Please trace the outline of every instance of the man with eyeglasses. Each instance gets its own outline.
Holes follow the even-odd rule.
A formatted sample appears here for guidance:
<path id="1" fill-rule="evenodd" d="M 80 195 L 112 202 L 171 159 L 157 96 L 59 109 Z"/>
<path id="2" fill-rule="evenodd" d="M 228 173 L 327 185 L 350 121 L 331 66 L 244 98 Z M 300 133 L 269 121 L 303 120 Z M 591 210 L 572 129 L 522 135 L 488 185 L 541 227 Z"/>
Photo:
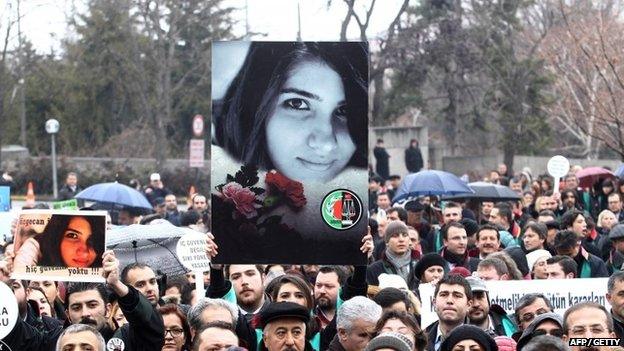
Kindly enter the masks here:
<path id="1" fill-rule="evenodd" d="M 542 335 L 550 335 L 562 339 L 563 335 L 563 320 L 561 316 L 555 313 L 549 313 L 551 312 L 538 315 L 533 321 L 524 331 L 518 342 L 516 349 L 520 350 L 535 337 Z"/>
<path id="2" fill-rule="evenodd" d="M 572 338 L 616 338 L 615 333 L 613 331 L 613 321 L 609 313 L 605 307 L 596 303 L 584 302 L 572 306 L 566 311 L 563 318 L 564 322 L 563 324 L 564 334 L 563 340 L 567 342 Z M 609 346 L 592 347 L 590 348 L 583 346 L 570 346 L 571 351 L 606 351 L 612 348 Z"/>
<path id="3" fill-rule="evenodd" d="M 551 303 L 543 294 L 537 293 L 529 293 L 521 297 L 516 304 L 515 313 L 515 317 L 519 331 L 512 336 L 515 340 L 519 340 L 524 330 L 526 330 L 536 317 L 536 316 L 553 311 Z"/>

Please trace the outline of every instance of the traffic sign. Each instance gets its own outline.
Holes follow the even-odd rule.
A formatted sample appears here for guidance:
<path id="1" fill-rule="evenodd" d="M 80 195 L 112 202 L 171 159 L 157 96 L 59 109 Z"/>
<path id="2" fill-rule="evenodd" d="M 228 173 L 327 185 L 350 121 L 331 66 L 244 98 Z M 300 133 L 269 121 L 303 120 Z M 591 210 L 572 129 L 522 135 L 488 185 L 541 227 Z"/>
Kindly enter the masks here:
<path id="1" fill-rule="evenodd" d="M 192 127 L 194 136 L 196 137 L 200 137 L 203 135 L 204 127 L 204 120 L 202 115 L 198 114 L 193 117 Z"/>
<path id="2" fill-rule="evenodd" d="M 191 139 L 189 149 L 190 150 L 189 157 L 189 164 L 191 168 L 204 168 L 205 142 L 203 139 Z"/>

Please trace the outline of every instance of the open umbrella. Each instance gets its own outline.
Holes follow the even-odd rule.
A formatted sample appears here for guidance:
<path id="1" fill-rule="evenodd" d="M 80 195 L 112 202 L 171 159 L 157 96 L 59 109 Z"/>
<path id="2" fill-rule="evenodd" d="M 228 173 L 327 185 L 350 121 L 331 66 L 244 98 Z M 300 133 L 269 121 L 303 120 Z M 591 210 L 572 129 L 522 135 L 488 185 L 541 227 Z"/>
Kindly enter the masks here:
<path id="1" fill-rule="evenodd" d="M 409 197 L 436 195 L 450 195 L 470 193 L 474 192 L 466 183 L 456 176 L 448 172 L 435 170 L 426 170 L 407 175 L 401 183 L 393 200 L 393 203 Z"/>
<path id="2" fill-rule="evenodd" d="M 106 246 L 114 251 L 122 266 L 137 262 L 144 263 L 150 266 L 154 271 L 159 270 L 169 276 L 184 274 L 187 271 L 179 260 L 176 254 L 176 246 L 179 238 L 188 233 L 194 232 L 192 229 L 175 226 L 166 220 L 156 220 L 146 225 L 135 224 L 124 227 L 118 227 L 107 232 L 107 237 Z"/>
<path id="3" fill-rule="evenodd" d="M 585 188 L 593 186 L 596 182 L 601 180 L 606 179 L 614 178 L 615 176 L 612 172 L 604 168 L 600 167 L 589 167 L 581 170 L 576 173 L 577 179 L 578 177 L 580 187 Z"/>
<path id="4" fill-rule="evenodd" d="M 502 201 L 507 201 L 520 200 L 521 196 L 508 187 L 496 184 L 484 182 L 474 182 L 467 185 L 475 192 L 470 194 L 461 194 L 442 197 L 442 200 L 476 199 L 474 200 L 495 202 Z"/>
<path id="5" fill-rule="evenodd" d="M 116 182 L 110 183 L 102 183 L 93 185 L 78 193 L 75 197 L 79 199 L 115 204 L 138 208 L 145 208 L 152 209 L 151 205 L 143 194 L 132 188 L 123 184 Z"/>
<path id="6" fill-rule="evenodd" d="M 615 175 L 620 178 L 624 178 L 624 164 L 623 164 L 619 166 L 615 172 Z"/>

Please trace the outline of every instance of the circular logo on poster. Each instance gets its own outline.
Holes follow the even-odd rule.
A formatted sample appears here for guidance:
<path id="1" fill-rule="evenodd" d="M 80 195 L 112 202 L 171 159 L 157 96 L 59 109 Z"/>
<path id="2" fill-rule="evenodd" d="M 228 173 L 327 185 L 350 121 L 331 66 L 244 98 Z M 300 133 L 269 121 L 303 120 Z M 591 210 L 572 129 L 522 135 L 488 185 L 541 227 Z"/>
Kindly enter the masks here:
<path id="1" fill-rule="evenodd" d="M 362 216 L 362 203 L 358 196 L 352 191 L 345 189 L 337 189 L 327 194 L 324 198 L 321 204 L 321 214 L 324 221 L 329 227 L 338 230 L 346 230 L 351 228 L 358 223 Z"/>
<path id="2" fill-rule="evenodd" d="M 12 351 L 12 349 L 5 343 L 1 340 L 0 341 L 0 350 L 3 351 Z"/>

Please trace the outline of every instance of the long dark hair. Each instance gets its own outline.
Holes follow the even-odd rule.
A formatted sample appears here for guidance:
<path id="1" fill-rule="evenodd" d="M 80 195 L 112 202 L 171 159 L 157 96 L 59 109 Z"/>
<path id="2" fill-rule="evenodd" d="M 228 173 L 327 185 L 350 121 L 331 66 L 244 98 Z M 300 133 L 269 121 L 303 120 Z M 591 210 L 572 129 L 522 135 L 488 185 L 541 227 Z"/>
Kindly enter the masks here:
<path id="1" fill-rule="evenodd" d="M 61 255 L 60 246 L 65 232 L 71 219 L 77 217 L 82 217 L 91 225 L 92 234 L 87 242 L 89 246 L 93 248 L 96 254 L 96 259 L 89 267 L 102 267 L 102 256 L 105 248 L 104 244 L 105 218 L 101 216 L 55 215 L 52 215 L 43 232 L 34 238 L 40 243 L 40 252 L 43 253 L 39 265 L 45 266 L 62 267 L 66 266 L 62 259 Z"/>
<path id="2" fill-rule="evenodd" d="M 357 148 L 348 165 L 363 168 L 367 167 L 368 81 L 368 47 L 366 43 L 350 42 L 333 43 L 307 42 L 253 42 L 250 47 L 241 69 L 231 83 L 223 99 L 220 112 L 215 115 L 216 144 L 222 147 L 233 157 L 247 164 L 252 164 L 264 169 L 272 169 L 273 165 L 267 152 L 265 130 L 266 121 L 273 111 L 281 88 L 285 83 L 291 70 L 300 62 L 320 60 L 336 71 L 342 79 L 347 107 L 348 130 Z"/>

